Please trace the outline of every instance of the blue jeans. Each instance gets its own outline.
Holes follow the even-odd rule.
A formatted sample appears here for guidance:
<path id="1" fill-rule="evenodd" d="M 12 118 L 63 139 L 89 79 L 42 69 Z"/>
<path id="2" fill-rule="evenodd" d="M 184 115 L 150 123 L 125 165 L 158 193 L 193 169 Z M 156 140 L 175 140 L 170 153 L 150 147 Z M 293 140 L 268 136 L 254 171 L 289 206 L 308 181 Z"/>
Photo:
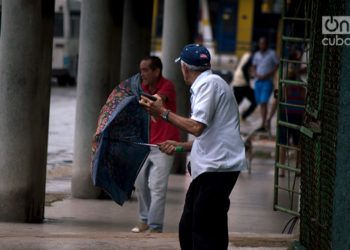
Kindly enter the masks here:
<path id="1" fill-rule="evenodd" d="M 161 152 L 158 148 L 152 148 L 150 153 L 143 166 L 136 180 L 135 184 L 139 205 L 139 217 L 141 221 L 149 225 L 153 229 L 163 229 L 163 225 L 165 209 L 166 196 L 168 180 L 175 156 L 170 156 Z"/>

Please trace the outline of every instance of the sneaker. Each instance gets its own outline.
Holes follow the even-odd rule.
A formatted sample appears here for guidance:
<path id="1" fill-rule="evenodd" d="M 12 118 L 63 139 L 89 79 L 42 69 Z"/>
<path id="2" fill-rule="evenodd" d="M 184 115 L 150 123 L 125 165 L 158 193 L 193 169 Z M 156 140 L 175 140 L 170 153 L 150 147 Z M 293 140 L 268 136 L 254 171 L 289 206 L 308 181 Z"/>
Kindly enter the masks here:
<path id="1" fill-rule="evenodd" d="M 139 233 L 144 232 L 149 229 L 149 226 L 146 224 L 142 222 L 141 221 L 138 225 L 131 229 L 131 232 L 135 233 Z"/>
<path id="2" fill-rule="evenodd" d="M 147 231 L 150 233 L 162 233 L 162 230 L 159 228 L 151 228 Z"/>

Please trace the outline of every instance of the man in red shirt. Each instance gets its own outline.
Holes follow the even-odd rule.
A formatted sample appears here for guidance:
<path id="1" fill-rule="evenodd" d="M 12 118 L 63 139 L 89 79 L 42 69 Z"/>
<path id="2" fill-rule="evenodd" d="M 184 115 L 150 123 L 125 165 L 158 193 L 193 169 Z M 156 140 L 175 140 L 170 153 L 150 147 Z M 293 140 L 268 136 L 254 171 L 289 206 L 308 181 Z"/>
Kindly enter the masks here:
<path id="1" fill-rule="evenodd" d="M 151 151 L 138 176 L 135 183 L 139 205 L 139 224 L 130 231 L 137 233 L 147 231 L 161 233 L 163 229 L 164 214 L 168 179 L 174 159 L 174 157 L 163 153 L 157 148 L 151 148 Z M 157 95 L 161 97 L 165 107 L 173 112 L 176 112 L 176 98 L 175 87 L 173 83 L 162 76 L 162 62 L 157 56 L 147 56 L 140 61 L 140 69 L 142 80 L 142 87 L 143 91 L 152 95 Z M 179 141 L 179 130 L 169 123 L 160 118 L 156 118 L 152 117 L 150 127 L 150 143 L 157 144 L 169 140 Z"/>

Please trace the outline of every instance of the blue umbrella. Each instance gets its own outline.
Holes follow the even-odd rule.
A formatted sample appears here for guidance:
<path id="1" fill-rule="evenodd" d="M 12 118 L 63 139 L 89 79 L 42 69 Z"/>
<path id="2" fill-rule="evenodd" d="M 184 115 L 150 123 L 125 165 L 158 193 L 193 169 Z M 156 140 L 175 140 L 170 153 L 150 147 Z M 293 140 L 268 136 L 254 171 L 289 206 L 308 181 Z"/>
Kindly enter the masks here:
<path id="1" fill-rule="evenodd" d="M 97 130 L 94 136 L 92 149 L 93 153 L 92 162 L 92 176 L 93 184 L 104 189 L 117 204 L 122 205 L 124 201 L 130 198 L 137 175 L 148 155 L 150 151 L 150 147 L 144 144 L 149 142 L 149 116 L 139 104 L 139 98 L 142 91 L 140 76 L 138 74 L 122 82 L 113 90 L 102 109 L 99 116 Z"/>

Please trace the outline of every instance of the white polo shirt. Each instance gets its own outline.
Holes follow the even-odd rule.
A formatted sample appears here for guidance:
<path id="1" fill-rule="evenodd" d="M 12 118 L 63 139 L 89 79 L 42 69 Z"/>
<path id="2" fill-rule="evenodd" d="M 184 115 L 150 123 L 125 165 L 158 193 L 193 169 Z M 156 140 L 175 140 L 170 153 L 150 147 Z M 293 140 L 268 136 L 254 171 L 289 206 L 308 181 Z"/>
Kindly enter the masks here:
<path id="1" fill-rule="evenodd" d="M 239 118 L 238 107 L 231 87 L 218 75 L 212 74 L 211 70 L 207 70 L 199 75 L 192 85 L 190 90 L 191 94 L 191 119 L 195 120 L 206 125 L 206 127 L 201 135 L 194 140 L 190 156 L 192 176 L 193 179 L 205 172 L 217 172 L 240 171 L 246 168 L 245 150 L 243 141 L 240 135 Z"/>

